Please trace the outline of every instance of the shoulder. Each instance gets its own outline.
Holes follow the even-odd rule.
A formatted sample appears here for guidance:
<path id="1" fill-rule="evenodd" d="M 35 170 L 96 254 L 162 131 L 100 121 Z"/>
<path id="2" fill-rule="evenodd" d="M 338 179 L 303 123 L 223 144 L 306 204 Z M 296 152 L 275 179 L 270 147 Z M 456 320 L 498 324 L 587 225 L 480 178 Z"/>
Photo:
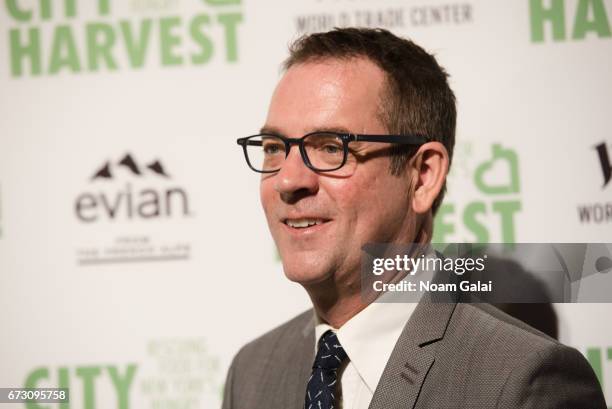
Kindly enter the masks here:
<path id="1" fill-rule="evenodd" d="M 314 354 L 314 339 L 313 310 L 308 310 L 301 314 L 244 345 L 235 356 L 229 368 L 224 389 L 223 408 L 245 407 L 245 402 L 249 402 L 250 407 L 259 407 L 256 401 L 266 395 L 267 403 L 271 402 L 267 393 L 273 393 L 286 375 L 288 368 L 296 363 L 295 351 L 300 350 L 304 351 L 309 350 Z M 275 397 L 275 399 L 282 399 L 281 395 Z"/>
<path id="2" fill-rule="evenodd" d="M 277 348 L 277 345 L 291 345 L 296 343 L 307 336 L 307 332 L 314 328 L 313 321 L 313 310 L 309 309 L 284 323 L 249 342 L 241 348 L 234 359 L 236 365 L 245 361 L 251 361 L 254 359 L 260 359 L 268 355 Z"/>
<path id="3" fill-rule="evenodd" d="M 471 385 L 475 391 L 485 381 L 489 386 L 489 397 L 497 396 L 499 408 L 532 406 L 545 408 L 550 407 L 603 407 L 603 397 L 601 389 L 592 368 L 581 353 L 575 349 L 565 345 L 488 304 L 457 304 L 450 321 L 445 338 L 445 346 L 439 351 L 445 358 L 447 365 L 464 367 L 456 370 L 465 375 L 466 384 Z"/>
<path id="4" fill-rule="evenodd" d="M 492 362 L 491 369 L 500 368 L 493 372 L 501 371 L 500 375 L 505 375 L 520 362 L 526 359 L 533 361 L 538 357 L 544 358 L 552 356 L 567 355 L 586 362 L 580 353 L 573 348 L 564 345 L 545 334 L 489 304 L 457 304 L 449 324 L 445 338 L 451 348 L 455 348 L 459 344 L 458 350 L 467 352 L 469 347 L 474 359 L 480 360 L 482 366 L 488 366 L 486 362 Z"/>
<path id="5" fill-rule="evenodd" d="M 437 351 L 437 355 L 443 363 L 471 378 L 494 377 L 498 382 L 509 375 L 510 371 L 521 361 L 532 354 L 559 349 L 570 352 L 571 348 L 564 346 L 554 339 L 510 316 L 498 309 L 488 304 L 478 304 L 458 303 L 451 315 L 442 342 L 432 345 Z"/>
<path id="6" fill-rule="evenodd" d="M 536 349 L 550 347 L 554 345 L 561 345 L 558 341 L 489 304 L 481 304 L 459 303 L 456 307 L 448 327 L 451 332 L 466 332 L 470 334 L 469 336 L 495 343 L 508 343 L 517 344 L 517 341 L 524 341 L 517 346 L 523 345 L 525 352 L 530 352 Z"/>

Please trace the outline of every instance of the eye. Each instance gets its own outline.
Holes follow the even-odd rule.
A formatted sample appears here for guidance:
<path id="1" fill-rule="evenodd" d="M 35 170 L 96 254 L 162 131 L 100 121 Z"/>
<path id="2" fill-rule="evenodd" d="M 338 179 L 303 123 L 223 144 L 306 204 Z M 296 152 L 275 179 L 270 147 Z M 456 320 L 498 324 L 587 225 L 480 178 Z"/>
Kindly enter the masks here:
<path id="1" fill-rule="evenodd" d="M 278 143 L 272 143 L 265 143 L 263 147 L 263 150 L 265 154 L 272 155 L 277 154 L 283 151 L 284 151 L 284 146 Z"/>
<path id="2" fill-rule="evenodd" d="M 327 144 L 323 146 L 322 149 L 325 153 L 332 154 L 336 154 L 343 151 L 342 150 L 341 147 L 335 144 Z"/>

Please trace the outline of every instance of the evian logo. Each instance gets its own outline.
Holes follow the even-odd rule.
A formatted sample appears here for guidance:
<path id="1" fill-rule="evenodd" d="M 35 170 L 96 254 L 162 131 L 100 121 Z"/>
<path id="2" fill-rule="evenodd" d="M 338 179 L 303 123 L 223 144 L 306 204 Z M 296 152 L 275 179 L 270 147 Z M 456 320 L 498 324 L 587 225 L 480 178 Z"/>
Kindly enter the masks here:
<path id="1" fill-rule="evenodd" d="M 190 215 L 188 196 L 185 189 L 172 184 L 171 177 L 160 160 L 154 160 L 140 164 L 131 154 L 127 154 L 117 161 L 108 160 L 94 172 L 90 179 L 90 190 L 79 195 L 75 202 L 75 212 L 78 219 L 83 222 L 88 223 L 104 220 L 129 219 L 150 219 L 169 218 L 175 216 L 186 216 Z"/>

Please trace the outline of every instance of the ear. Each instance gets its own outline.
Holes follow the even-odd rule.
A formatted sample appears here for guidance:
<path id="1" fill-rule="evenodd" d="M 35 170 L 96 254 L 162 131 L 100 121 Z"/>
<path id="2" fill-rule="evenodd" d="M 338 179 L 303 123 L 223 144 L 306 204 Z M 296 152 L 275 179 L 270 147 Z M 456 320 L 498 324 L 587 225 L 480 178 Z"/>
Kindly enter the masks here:
<path id="1" fill-rule="evenodd" d="M 445 146 L 438 142 L 428 142 L 420 147 L 414 157 L 413 168 L 417 175 L 417 179 L 414 192 L 412 199 L 412 207 L 414 212 L 418 214 L 424 214 L 430 210 L 434 201 L 442 189 L 448 172 L 449 164 L 449 156 Z"/>

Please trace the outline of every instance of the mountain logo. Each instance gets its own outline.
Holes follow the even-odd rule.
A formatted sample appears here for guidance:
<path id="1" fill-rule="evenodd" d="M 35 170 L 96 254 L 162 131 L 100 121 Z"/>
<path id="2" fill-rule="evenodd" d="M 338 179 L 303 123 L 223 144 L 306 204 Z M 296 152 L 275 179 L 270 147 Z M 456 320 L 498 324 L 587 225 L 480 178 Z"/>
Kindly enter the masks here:
<path id="1" fill-rule="evenodd" d="M 144 163 L 139 163 L 131 153 L 127 153 L 117 161 L 108 160 L 95 170 L 89 178 L 92 189 L 78 195 L 75 201 L 74 208 L 78 220 L 85 223 L 91 223 L 104 220 L 113 221 L 120 219 L 127 220 L 149 220 L 190 215 L 188 195 L 185 188 L 174 185 L 166 168 L 159 159 Z M 103 184 L 95 183 L 99 181 L 107 182 Z M 126 175 L 130 180 L 125 183 Z"/>
<path id="2" fill-rule="evenodd" d="M 128 153 L 120 160 L 115 164 L 116 168 L 124 167 L 130 171 L 133 175 L 142 176 L 143 172 L 141 168 L 133 158 L 131 154 Z M 114 172 L 113 171 L 113 165 L 111 161 L 108 161 L 92 176 L 91 180 L 100 179 L 113 179 Z M 157 160 L 145 165 L 145 169 L 149 170 L 158 175 L 166 178 L 170 177 L 165 170 L 163 164 L 158 160 Z"/>

